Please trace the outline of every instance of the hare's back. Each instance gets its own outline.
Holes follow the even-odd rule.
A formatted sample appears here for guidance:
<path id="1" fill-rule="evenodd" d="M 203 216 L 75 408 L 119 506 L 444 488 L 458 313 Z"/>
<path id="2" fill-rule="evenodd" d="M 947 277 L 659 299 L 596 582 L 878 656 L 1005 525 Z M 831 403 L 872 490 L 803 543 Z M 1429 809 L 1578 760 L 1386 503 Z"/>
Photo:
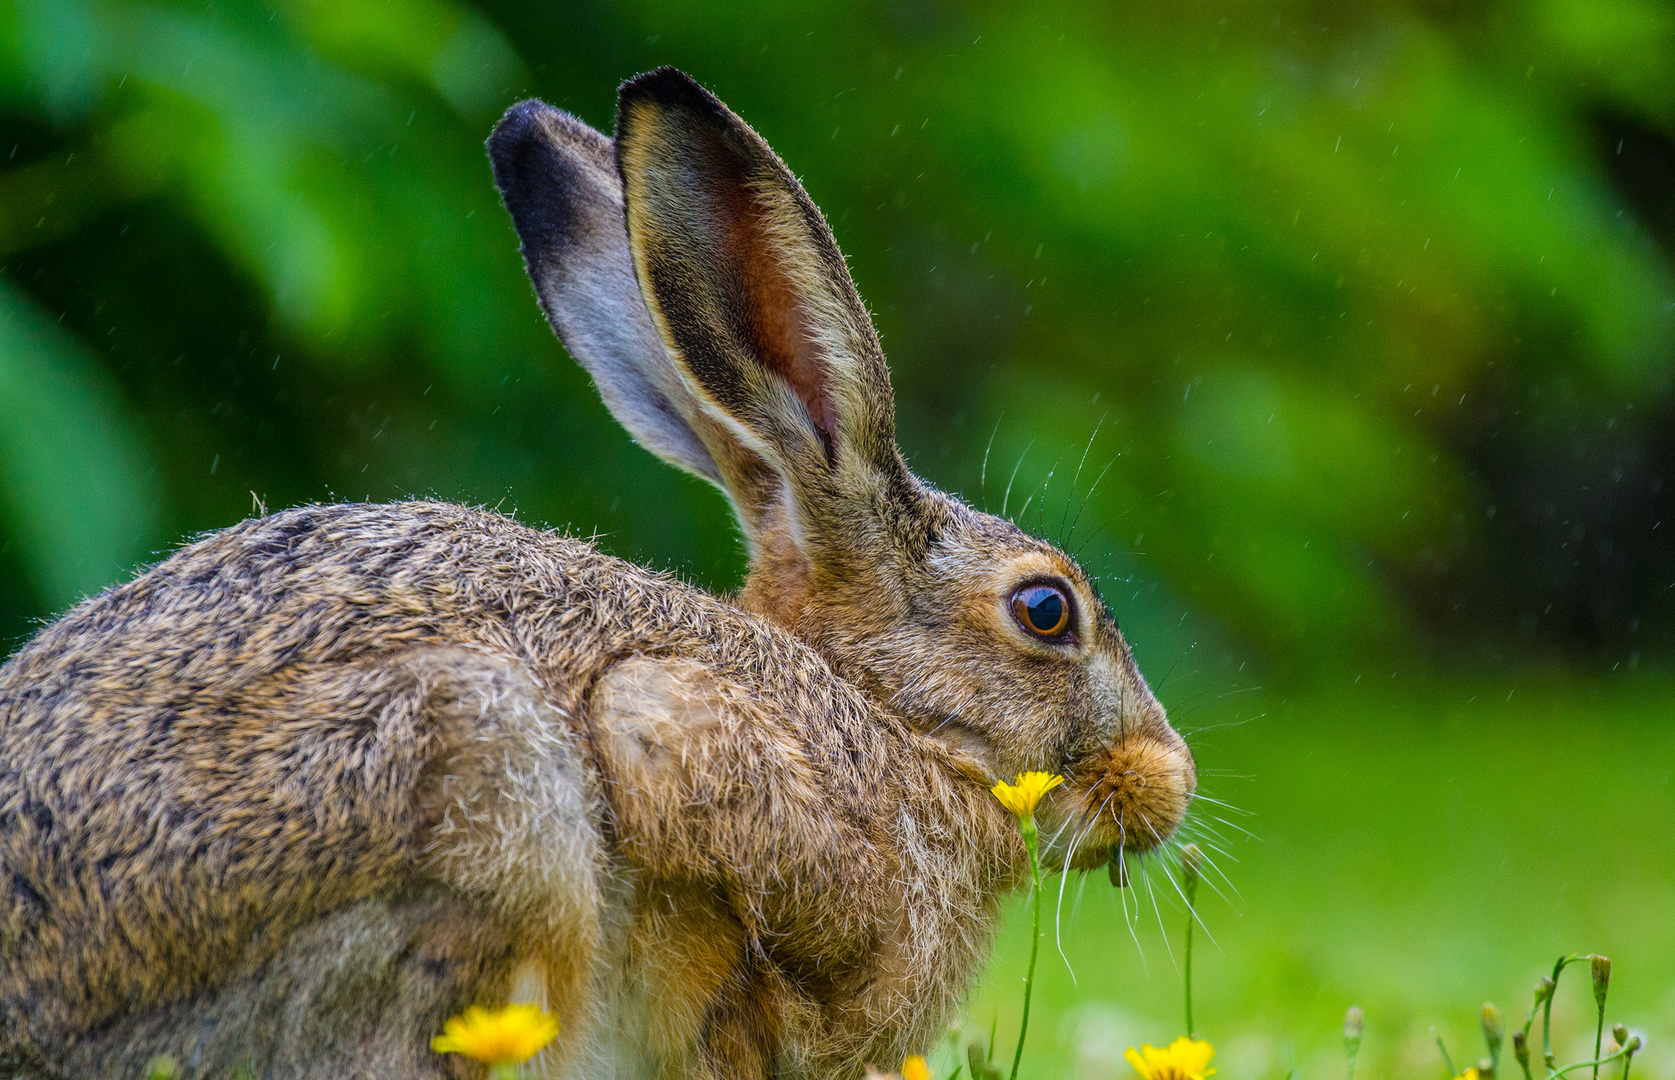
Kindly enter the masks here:
<path id="1" fill-rule="evenodd" d="M 646 636 L 702 621 L 703 594 L 606 556 L 583 541 L 526 527 L 496 514 L 436 503 L 304 507 L 244 522 L 191 544 L 133 580 L 88 600 L 45 629 L 0 669 L 0 903 L 0 1045 L 90 1027 L 122 1009 L 173 999 L 241 970 L 323 912 L 404 887 L 430 832 L 417 795 L 443 733 L 425 723 L 424 698 L 473 657 L 531 675 L 559 718 L 590 669 Z"/>

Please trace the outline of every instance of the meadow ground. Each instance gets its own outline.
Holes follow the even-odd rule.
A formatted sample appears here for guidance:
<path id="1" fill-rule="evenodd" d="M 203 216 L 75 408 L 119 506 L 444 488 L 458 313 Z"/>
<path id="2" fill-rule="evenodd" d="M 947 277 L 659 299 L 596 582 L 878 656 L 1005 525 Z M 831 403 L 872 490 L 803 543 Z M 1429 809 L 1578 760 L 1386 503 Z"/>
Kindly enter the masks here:
<path id="1" fill-rule="evenodd" d="M 1197 1036 L 1215 1042 L 1220 1078 L 1343 1077 L 1342 1017 L 1350 1004 L 1366 1009 L 1367 1027 L 1358 1076 L 1436 1078 L 1445 1074 L 1433 1039 L 1440 1033 L 1461 1069 L 1484 1053 L 1476 1016 L 1485 998 L 1501 1006 L 1510 1028 L 1522 1022 L 1534 983 L 1563 951 L 1600 952 L 1614 957 L 1609 1014 L 1650 1036 L 1633 1075 L 1665 1080 L 1675 1072 L 1675 686 L 1644 679 L 1615 685 L 1559 681 L 1380 687 L 1363 682 L 1290 699 L 1236 695 L 1176 708 L 1205 772 L 1201 790 L 1248 813 L 1200 804 L 1238 827 L 1217 824 L 1227 856 L 1214 855 L 1231 880 L 1201 894 L 1200 911 L 1214 945 L 1199 935 L 1194 962 Z M 1046 915 L 1037 994 L 1022 1074 L 1034 1080 L 1099 1080 L 1133 1075 L 1121 1053 L 1141 1041 L 1162 1045 L 1182 1032 L 1180 954 L 1184 906 L 1162 874 L 1150 875 L 1171 947 L 1166 948 L 1145 882 L 1136 880 L 1127 907 L 1103 871 L 1068 881 L 1062 912 L 1062 959 Z M 1019 898 L 970 1013 L 973 1029 L 987 1029 L 998 1008 L 1001 1054 L 1010 1061 L 1028 946 L 1028 906 Z M 1592 1004 L 1585 966 L 1566 975 L 1554 1011 L 1561 1060 L 1585 1060 L 1592 1045 Z M 1048 912 L 1057 904 L 1059 879 L 1049 878 Z"/>

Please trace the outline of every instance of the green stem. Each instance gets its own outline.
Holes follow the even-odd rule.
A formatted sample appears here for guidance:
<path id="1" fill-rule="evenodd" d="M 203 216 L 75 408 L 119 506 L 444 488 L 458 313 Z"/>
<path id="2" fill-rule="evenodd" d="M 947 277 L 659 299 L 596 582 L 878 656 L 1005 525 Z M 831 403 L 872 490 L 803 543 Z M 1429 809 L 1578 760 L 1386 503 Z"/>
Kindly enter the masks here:
<path id="1" fill-rule="evenodd" d="M 1032 875 L 1033 925 L 1031 952 L 1026 977 L 1025 992 L 1019 1037 L 1011 1070 L 1008 1080 L 1016 1080 L 1021 1060 L 1029 1016 L 1034 974 L 1039 946 L 1041 904 L 1040 865 L 1037 847 L 1037 832 L 1032 816 L 1020 819 L 1020 826 L 1030 859 Z"/>
<path id="2" fill-rule="evenodd" d="M 1596 1068 L 1601 1065 L 1632 1056 L 1620 1049 L 1617 1053 L 1590 1061 L 1579 1062 L 1565 1067 L 1554 1072 L 1554 1078 L 1562 1077 L 1575 1070 L 1592 1066 Z"/>
<path id="3" fill-rule="evenodd" d="M 1435 1043 L 1444 1062 L 1448 1077 L 1452 1078 L 1458 1075 L 1451 1058 L 1440 1035 L 1434 1035 Z"/>
<path id="4" fill-rule="evenodd" d="M 1562 960 L 1555 968 L 1554 987 L 1553 991 L 1549 993 L 1543 1007 L 1543 1059 L 1546 1064 L 1548 1078 L 1552 1080 L 1554 1073 L 1552 1065 L 1553 1059 L 1550 1037 L 1550 1020 L 1553 1000 L 1556 995 L 1556 985 L 1558 981 L 1558 975 L 1564 967 Z"/>
<path id="5" fill-rule="evenodd" d="M 1554 986 L 1543 1005 L 1543 1059 L 1547 1069 L 1548 1080 L 1554 1080 L 1559 1075 L 1552 1066 L 1553 1058 L 1550 1036 L 1551 1011 L 1558 983 L 1566 966 L 1587 958 L 1576 953 L 1559 958 L 1554 967 L 1552 977 Z"/>
<path id="6" fill-rule="evenodd" d="M 1193 932 L 1193 912 L 1189 904 L 1186 927 L 1184 956 L 1185 1024 L 1186 1035 L 1190 1039 L 1194 1038 L 1194 1030 L 1192 1008 L 1192 954 Z"/>

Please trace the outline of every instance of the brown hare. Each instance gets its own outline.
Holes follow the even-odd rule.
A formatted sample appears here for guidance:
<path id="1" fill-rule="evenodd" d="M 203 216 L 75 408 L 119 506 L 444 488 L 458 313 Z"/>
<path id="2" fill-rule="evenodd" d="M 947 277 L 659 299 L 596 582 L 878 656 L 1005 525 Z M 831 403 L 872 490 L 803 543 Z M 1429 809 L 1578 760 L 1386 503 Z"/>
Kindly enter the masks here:
<path id="1" fill-rule="evenodd" d="M 153 1054 L 172 1054 L 183 1077 L 337 1078 L 479 1076 L 478 1065 L 428 1049 L 451 1013 L 528 995 L 560 1016 L 561 1035 L 531 1066 L 549 1076 L 620 1078 L 853 1077 L 935 1040 L 987 955 L 1000 897 L 1028 876 L 1016 825 L 987 787 L 1021 769 L 1068 776 L 1039 810 L 1052 868 L 1087 868 L 1160 843 L 1182 822 L 1196 770 L 1085 573 L 1061 550 L 931 488 L 910 473 L 895 444 L 892 392 L 878 339 L 822 215 L 753 129 L 684 74 L 664 68 L 623 84 L 615 141 L 533 100 L 509 111 L 487 147 L 542 307 L 618 418 L 647 449 L 723 488 L 749 540 L 751 574 L 739 595 L 724 599 L 487 511 L 436 503 L 310 506 L 249 520 L 200 540 L 47 626 L 0 670 L 0 1074 L 134 1079 Z"/>

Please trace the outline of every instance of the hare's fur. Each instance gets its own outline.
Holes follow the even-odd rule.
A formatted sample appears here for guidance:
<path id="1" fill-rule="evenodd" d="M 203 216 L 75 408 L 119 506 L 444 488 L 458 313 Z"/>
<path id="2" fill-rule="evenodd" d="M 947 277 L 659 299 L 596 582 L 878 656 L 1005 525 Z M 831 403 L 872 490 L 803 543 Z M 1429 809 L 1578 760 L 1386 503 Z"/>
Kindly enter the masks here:
<path id="1" fill-rule="evenodd" d="M 732 602 L 494 513 L 437 503 L 303 507 L 248 521 L 207 537 L 59 618 L 0 670 L 0 1076 L 132 1078 L 153 1054 L 172 1054 L 184 1076 L 475 1076 L 478 1065 L 429 1051 L 429 1038 L 466 1005 L 532 997 L 561 1017 L 561 1035 L 536 1063 L 554 1076 L 857 1077 L 867 1063 L 893 1064 L 935 1038 L 987 952 L 998 900 L 1027 870 L 1014 822 L 985 789 L 1012 769 L 1049 768 L 1070 778 L 1040 812 L 1066 836 L 1047 852 L 1054 866 L 1098 866 L 1115 847 L 1149 848 L 1178 824 L 1195 785 L 1193 767 L 1086 577 L 1063 552 L 922 485 L 900 461 L 883 356 L 820 214 L 754 132 L 678 72 L 660 71 L 625 85 L 618 147 L 573 119 L 534 103 L 513 110 L 490 146 L 543 306 L 620 419 L 649 449 L 724 486 L 752 543 L 752 577 Z M 1035 641 L 1012 619 L 1006 598 L 1019 582 L 1058 581 L 1078 618 L 1063 640 Z"/>

